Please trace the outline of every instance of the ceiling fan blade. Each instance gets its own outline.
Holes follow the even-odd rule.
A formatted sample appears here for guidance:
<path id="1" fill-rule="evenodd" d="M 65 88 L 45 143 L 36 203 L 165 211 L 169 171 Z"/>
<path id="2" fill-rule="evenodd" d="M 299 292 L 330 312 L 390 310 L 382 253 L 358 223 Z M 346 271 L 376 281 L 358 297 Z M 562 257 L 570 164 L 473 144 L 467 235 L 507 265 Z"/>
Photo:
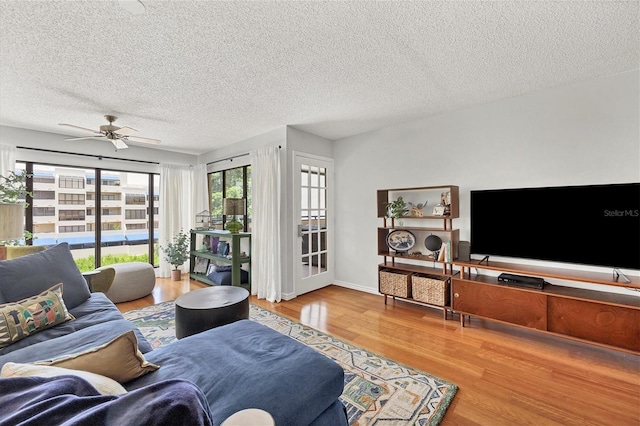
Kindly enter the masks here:
<path id="1" fill-rule="evenodd" d="M 120 149 L 124 149 L 128 148 L 128 147 L 125 142 L 121 139 L 110 139 L 110 140 L 117 150 Z"/>
<path id="2" fill-rule="evenodd" d="M 96 139 L 103 139 L 106 137 L 104 136 L 89 136 L 85 137 L 71 138 L 66 138 L 65 141 L 75 141 L 79 140 Z"/>
<path id="3" fill-rule="evenodd" d="M 137 130 L 129 127 L 123 127 L 113 132 L 117 134 L 117 135 L 124 136 L 128 136 L 132 134 L 133 133 L 137 132 Z"/>
<path id="4" fill-rule="evenodd" d="M 133 142 L 145 143 L 154 144 L 160 144 L 161 142 L 160 140 L 156 139 L 147 138 L 134 136 L 128 136 L 127 135 L 126 140 Z"/>
<path id="5" fill-rule="evenodd" d="M 74 125 L 63 123 L 59 123 L 60 126 L 63 126 L 70 127 L 83 130 L 94 133 L 100 134 L 100 132 L 93 129 L 90 129 Z"/>

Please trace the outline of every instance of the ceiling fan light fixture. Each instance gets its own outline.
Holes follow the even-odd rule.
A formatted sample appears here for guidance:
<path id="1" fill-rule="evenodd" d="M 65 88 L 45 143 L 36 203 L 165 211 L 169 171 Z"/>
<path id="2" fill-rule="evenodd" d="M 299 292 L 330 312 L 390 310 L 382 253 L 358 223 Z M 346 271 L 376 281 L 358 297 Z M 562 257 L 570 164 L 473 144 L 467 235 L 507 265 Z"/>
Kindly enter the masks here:
<path id="1" fill-rule="evenodd" d="M 118 127 L 113 124 L 117 117 L 113 115 L 104 115 L 105 118 L 110 124 L 100 126 L 99 130 L 94 130 L 74 125 L 64 123 L 60 123 L 59 125 L 91 132 L 95 135 L 83 137 L 69 138 L 65 140 L 73 140 L 96 139 L 104 138 L 110 141 L 116 148 L 116 150 L 128 148 L 126 142 L 130 141 L 149 144 L 158 144 L 162 142 L 157 139 L 146 138 L 137 136 L 130 136 L 138 131 L 130 127 Z"/>

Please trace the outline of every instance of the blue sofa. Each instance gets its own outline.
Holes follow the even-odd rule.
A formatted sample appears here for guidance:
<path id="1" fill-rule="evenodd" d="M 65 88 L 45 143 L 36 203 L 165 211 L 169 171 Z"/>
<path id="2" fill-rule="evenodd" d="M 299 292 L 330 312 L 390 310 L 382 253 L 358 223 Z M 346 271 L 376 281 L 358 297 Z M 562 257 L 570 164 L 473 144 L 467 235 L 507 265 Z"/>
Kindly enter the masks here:
<path id="1" fill-rule="evenodd" d="M 63 301 L 74 319 L 37 332 L 0 349 L 0 370 L 5 363 L 32 363 L 84 351 L 102 345 L 131 330 L 135 333 L 140 351 L 148 362 L 158 365 L 158 369 L 121 384 L 129 393 L 109 398 L 108 405 L 121 405 L 134 414 L 135 424 L 163 424 L 156 410 L 130 410 L 135 394 L 165 386 L 177 386 L 181 391 L 199 393 L 191 401 L 207 401 L 196 419 L 209 418 L 212 424 L 219 424 L 234 413 L 247 408 L 258 408 L 271 413 L 277 426 L 294 425 L 347 425 L 343 404 L 339 400 L 344 385 L 344 372 L 338 364 L 301 343 L 250 320 L 243 320 L 182 339 L 154 350 L 135 326 L 124 318 L 115 305 L 101 293 L 90 293 L 84 279 L 74 263 L 67 244 L 63 243 L 41 252 L 11 260 L 0 261 L 0 304 L 17 301 L 37 294 L 58 283 L 63 282 Z M 36 379 L 0 378 L 0 389 L 21 389 L 18 395 L 0 393 L 0 425 L 9 406 L 13 410 L 30 407 L 20 405 L 25 392 L 35 392 L 39 395 L 50 395 L 51 381 L 63 379 Z M 58 407 L 68 415 L 70 410 L 85 410 L 84 415 L 73 419 L 83 419 L 75 424 L 90 424 L 88 413 L 99 415 L 105 406 L 95 407 L 96 396 L 87 395 L 87 406 L 75 404 L 71 407 Z M 155 398 L 172 398 L 172 392 L 152 392 Z M 196 385 L 190 388 L 175 381 Z M 140 418 L 145 412 L 150 418 L 146 420 Z M 112 410 L 123 412 L 121 407 Z M 192 424 L 202 424 L 199 419 Z"/>

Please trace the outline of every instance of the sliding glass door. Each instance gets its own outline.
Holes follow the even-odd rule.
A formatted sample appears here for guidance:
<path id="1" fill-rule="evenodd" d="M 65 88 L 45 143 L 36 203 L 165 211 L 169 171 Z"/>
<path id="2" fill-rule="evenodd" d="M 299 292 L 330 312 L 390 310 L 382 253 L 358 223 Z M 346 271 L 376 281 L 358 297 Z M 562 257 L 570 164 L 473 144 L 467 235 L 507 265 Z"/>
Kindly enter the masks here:
<path id="1" fill-rule="evenodd" d="M 150 262 L 156 266 L 159 262 L 157 248 L 157 235 L 159 211 L 159 176 L 154 174 L 70 167 L 31 163 L 17 163 L 16 168 L 23 173 L 32 174 L 33 198 L 27 210 L 27 223 L 31 223 L 34 245 L 50 246 L 64 242 L 68 243 L 81 271 L 87 271 L 103 265 L 131 261 Z"/>

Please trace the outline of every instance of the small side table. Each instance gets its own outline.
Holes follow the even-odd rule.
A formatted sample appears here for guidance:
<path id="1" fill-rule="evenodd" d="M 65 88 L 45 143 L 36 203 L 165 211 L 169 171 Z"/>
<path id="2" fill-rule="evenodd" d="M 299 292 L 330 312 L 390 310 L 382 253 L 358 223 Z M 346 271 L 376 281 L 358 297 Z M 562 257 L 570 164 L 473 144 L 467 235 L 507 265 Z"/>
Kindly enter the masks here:
<path id="1" fill-rule="evenodd" d="M 240 320 L 249 318 L 249 292 L 242 287 L 230 286 L 213 286 L 207 288 L 191 291 L 177 298 L 175 302 L 175 323 L 176 337 L 180 339 L 213 328 Z"/>
<path id="2" fill-rule="evenodd" d="M 93 283 L 95 278 L 99 275 L 101 271 L 97 270 L 93 270 L 91 271 L 83 272 L 82 274 L 86 281 L 88 285 L 90 292 L 94 292 L 93 287 Z"/>
<path id="3" fill-rule="evenodd" d="M 97 269 L 90 271 L 84 272 L 83 275 L 88 285 L 90 292 L 94 293 L 99 292 L 106 293 L 110 288 L 114 280 L 115 274 L 115 270 L 111 267 L 107 267 L 103 269 Z"/>

